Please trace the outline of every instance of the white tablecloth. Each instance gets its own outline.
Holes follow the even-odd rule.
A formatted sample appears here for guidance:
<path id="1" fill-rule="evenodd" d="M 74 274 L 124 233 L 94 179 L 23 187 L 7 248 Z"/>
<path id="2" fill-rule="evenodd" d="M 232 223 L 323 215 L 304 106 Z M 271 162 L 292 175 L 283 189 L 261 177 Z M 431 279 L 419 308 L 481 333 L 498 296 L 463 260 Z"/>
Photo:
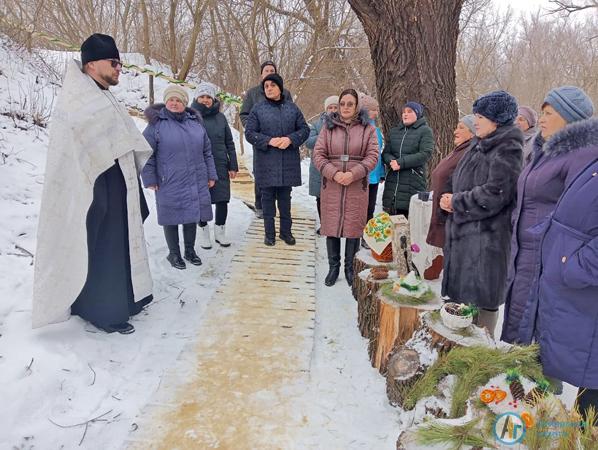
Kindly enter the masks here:
<path id="1" fill-rule="evenodd" d="M 427 244 L 426 240 L 431 219 L 432 209 L 432 193 L 430 193 L 430 200 L 425 202 L 419 199 L 417 194 L 413 195 L 410 200 L 409 211 L 409 224 L 411 241 L 412 245 L 416 243 L 420 250 L 418 253 L 412 251 L 412 259 L 420 274 L 423 278 L 424 271 L 432 265 L 432 262 L 437 256 L 442 255 L 442 249 Z"/>

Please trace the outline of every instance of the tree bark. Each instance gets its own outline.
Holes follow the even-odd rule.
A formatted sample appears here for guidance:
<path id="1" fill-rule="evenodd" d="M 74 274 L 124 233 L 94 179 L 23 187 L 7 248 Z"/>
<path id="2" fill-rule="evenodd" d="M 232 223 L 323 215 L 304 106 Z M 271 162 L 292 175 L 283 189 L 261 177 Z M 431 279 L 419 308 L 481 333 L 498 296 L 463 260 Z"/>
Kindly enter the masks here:
<path id="1" fill-rule="evenodd" d="M 453 148 L 453 131 L 458 121 L 458 111 L 456 99 L 455 65 L 460 13 L 463 0 L 378 0 L 374 2 L 366 0 L 348 0 L 361 22 L 369 41 L 373 65 L 375 70 L 378 99 L 380 103 L 382 124 L 386 135 L 391 128 L 400 124 L 402 106 L 409 100 L 417 101 L 426 107 L 426 115 L 436 138 L 436 149 L 429 167 L 429 173 L 436 163 Z"/>

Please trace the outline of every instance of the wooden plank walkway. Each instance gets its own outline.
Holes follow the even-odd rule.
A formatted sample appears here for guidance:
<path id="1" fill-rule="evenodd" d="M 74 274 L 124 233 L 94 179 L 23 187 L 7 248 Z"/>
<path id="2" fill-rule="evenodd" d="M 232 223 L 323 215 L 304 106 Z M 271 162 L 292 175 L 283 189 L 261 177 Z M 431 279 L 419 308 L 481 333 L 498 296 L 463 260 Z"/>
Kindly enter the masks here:
<path id="1" fill-rule="evenodd" d="M 315 243 L 314 220 L 300 208 L 293 208 L 293 232 L 297 240 L 297 246 L 288 246 L 278 239 L 275 248 L 263 245 L 263 224 L 261 220 L 254 220 L 233 259 L 229 271 L 198 324 L 197 342 L 184 349 L 171 371 L 163 377 L 159 388 L 136 422 L 139 428 L 131 433 L 125 447 L 131 449 L 290 449 L 306 420 L 294 406 L 308 382 L 315 323 Z M 233 184 L 233 195 L 247 202 L 253 202 L 253 184 L 247 170 L 242 167 L 240 176 Z"/>

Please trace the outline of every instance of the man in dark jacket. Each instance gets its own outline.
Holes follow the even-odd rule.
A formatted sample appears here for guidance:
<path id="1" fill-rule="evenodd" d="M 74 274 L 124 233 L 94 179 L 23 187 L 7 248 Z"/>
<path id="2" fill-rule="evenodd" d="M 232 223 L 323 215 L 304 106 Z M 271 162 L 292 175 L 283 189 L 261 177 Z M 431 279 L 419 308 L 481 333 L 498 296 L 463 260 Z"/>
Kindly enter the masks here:
<path id="1" fill-rule="evenodd" d="M 277 201 L 280 215 L 280 238 L 289 245 L 295 245 L 295 239 L 291 232 L 292 221 L 291 216 L 291 187 L 301 185 L 301 172 L 299 148 L 309 136 L 309 128 L 299 108 L 285 97 L 282 78 L 275 73 L 264 78 L 263 83 L 267 99 L 256 106 L 250 113 L 245 132 L 246 139 L 253 145 L 256 163 L 254 170 L 256 182 L 262 190 L 263 211 L 265 234 L 264 243 L 269 246 L 275 245 L 275 209 Z"/>
<path id="2" fill-rule="evenodd" d="M 262 81 L 259 85 L 255 86 L 247 91 L 246 95 L 239 114 L 243 127 L 246 127 L 247 121 L 250 113 L 254 106 L 261 102 L 265 101 L 266 97 L 263 86 L 263 81 L 267 76 L 277 73 L 277 68 L 273 61 L 266 61 L 261 64 L 261 71 L 260 73 Z M 261 192 L 256 180 L 254 178 L 255 200 L 255 210 L 258 218 L 263 218 Z M 291 93 L 285 88 L 282 93 L 287 101 L 293 102 Z M 253 157 L 253 170 L 255 175 L 256 167 L 256 153 L 254 148 Z"/>

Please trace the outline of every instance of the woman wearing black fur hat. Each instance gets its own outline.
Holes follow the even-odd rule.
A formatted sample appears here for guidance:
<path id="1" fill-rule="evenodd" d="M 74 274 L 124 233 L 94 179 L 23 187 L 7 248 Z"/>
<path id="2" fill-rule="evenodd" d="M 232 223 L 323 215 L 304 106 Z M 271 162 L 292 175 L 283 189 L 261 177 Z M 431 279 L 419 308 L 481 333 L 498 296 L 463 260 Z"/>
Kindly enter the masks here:
<path id="1" fill-rule="evenodd" d="M 452 301 L 474 304 L 481 309 L 477 319 L 478 325 L 486 327 L 493 337 L 496 325 L 499 305 L 503 302 L 511 235 L 511 214 L 516 202 L 516 186 L 522 163 L 523 134 L 514 124 L 518 109 L 516 99 L 504 91 L 495 91 L 478 98 L 473 105 L 476 136 L 469 151 L 459 163 L 440 200 L 440 207 L 448 215 L 446 229 L 446 240 L 444 248 L 444 272 L 442 286 L 442 294 L 450 297 Z"/>

